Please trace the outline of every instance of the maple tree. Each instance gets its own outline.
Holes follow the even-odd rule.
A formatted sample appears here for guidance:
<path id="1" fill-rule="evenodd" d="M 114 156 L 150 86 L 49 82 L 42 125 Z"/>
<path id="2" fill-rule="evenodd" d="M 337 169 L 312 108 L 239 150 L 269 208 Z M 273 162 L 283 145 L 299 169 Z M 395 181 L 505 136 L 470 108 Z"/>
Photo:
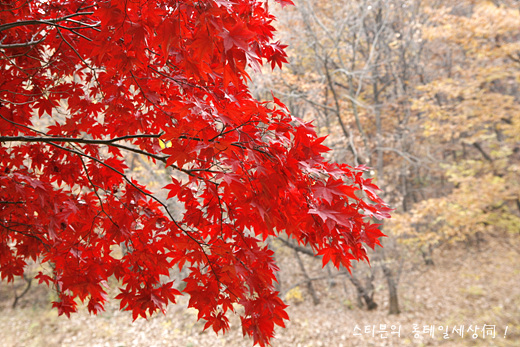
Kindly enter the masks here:
<path id="1" fill-rule="evenodd" d="M 216 333 L 229 329 L 228 311 L 236 311 L 234 304 L 242 305 L 241 321 L 244 333 L 262 346 L 268 344 L 276 325 L 284 327 L 285 307 L 273 286 L 277 269 L 265 239 L 284 233 L 302 244 L 307 244 L 326 262 L 349 268 L 351 260 L 368 260 L 365 245 L 374 248 L 383 235 L 374 221 L 388 218 L 390 210 L 377 194 L 377 187 L 364 174 L 365 168 L 327 162 L 322 156 L 328 149 L 310 124 L 292 116 L 279 99 L 264 103 L 254 99 L 247 86 L 248 72 L 258 70 L 266 62 L 274 68 L 286 62 L 285 45 L 274 40 L 273 17 L 265 1 L 76 1 L 1 1 L 0 7 L 0 277 L 9 281 L 22 274 L 30 259 L 49 266 L 35 277 L 58 291 L 58 300 L 52 303 L 60 313 L 68 316 L 77 310 L 78 300 L 86 303 L 88 310 L 95 314 L 105 309 L 109 277 L 118 279 L 120 308 L 131 311 L 134 319 L 161 311 L 181 293 L 168 277 L 170 269 L 188 267 L 183 292 L 190 296 L 189 303 Z M 134 179 L 124 160 L 128 152 L 166 165 L 172 174 L 165 201 Z M 276 0 L 283 6 L 293 4 L 288 0 Z M 170 200 L 181 206 L 174 212 Z"/>

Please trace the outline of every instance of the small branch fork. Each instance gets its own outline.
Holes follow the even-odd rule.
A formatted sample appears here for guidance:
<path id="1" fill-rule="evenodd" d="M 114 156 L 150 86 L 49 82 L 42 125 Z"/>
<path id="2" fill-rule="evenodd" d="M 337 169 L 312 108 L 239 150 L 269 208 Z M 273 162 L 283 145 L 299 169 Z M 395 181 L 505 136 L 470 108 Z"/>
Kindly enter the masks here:
<path id="1" fill-rule="evenodd" d="M 96 31 L 100 31 L 98 22 L 91 24 L 72 19 L 73 17 L 91 15 L 95 12 L 79 12 L 56 18 L 37 20 L 24 20 L 10 23 L 0 24 L 0 32 L 22 26 L 37 25 L 43 25 L 52 26 L 58 29 L 62 29 L 67 30 L 89 41 L 93 41 L 88 37 L 80 33 L 76 30 L 87 29 L 91 29 Z M 6 44 L 3 44 L 3 39 L 0 43 L 0 49 L 8 49 L 32 46 L 38 44 L 45 40 L 46 36 L 45 36 L 40 39 L 36 39 L 34 35 L 31 40 L 27 42 Z M 65 26 L 58 23 L 66 21 L 75 25 L 76 26 Z"/>

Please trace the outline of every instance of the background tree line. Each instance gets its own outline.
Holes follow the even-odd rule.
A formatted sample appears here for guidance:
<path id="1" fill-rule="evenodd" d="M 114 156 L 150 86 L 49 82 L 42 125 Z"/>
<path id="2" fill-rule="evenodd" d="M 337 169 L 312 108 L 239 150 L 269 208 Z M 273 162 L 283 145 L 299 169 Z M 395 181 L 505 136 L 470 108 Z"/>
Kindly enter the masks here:
<path id="1" fill-rule="evenodd" d="M 321 135 L 328 135 L 327 144 L 334 150 L 329 154 L 335 161 L 366 165 L 372 168 L 371 174 L 384 192 L 383 197 L 396 209 L 391 220 L 384 224 L 385 248 L 376 250 L 372 267 L 361 266 L 348 276 L 358 293 L 359 304 L 374 310 L 374 272 L 380 270 L 389 286 L 389 313 L 400 313 L 397 290 L 400 275 L 412 256 L 420 255 L 428 265 L 434 265 L 433 250 L 443 245 L 462 243 L 480 246 L 484 237 L 503 237 L 516 239 L 520 230 L 520 90 L 520 16 L 517 1 L 367 0 L 326 2 L 309 0 L 300 0 L 295 8 L 278 13 L 279 34 L 288 44 L 289 66 L 276 74 L 265 75 L 255 83 L 259 94 L 268 97 L 267 91 L 272 89 L 287 102 L 293 115 L 306 119 L 314 119 Z M 305 253 L 303 249 L 286 242 L 298 252 Z"/>

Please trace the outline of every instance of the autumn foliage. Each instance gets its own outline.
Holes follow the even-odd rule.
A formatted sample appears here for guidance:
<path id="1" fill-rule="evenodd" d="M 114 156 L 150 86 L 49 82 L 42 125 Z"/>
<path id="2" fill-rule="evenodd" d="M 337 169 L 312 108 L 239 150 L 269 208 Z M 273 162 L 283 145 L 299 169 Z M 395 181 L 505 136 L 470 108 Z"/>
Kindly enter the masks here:
<path id="1" fill-rule="evenodd" d="M 309 247 L 326 262 L 349 268 L 351 260 L 368 260 L 364 245 L 374 248 L 382 234 L 374 220 L 387 219 L 389 210 L 376 194 L 377 188 L 364 174 L 364 169 L 329 163 L 321 155 L 328 150 L 311 125 L 291 116 L 283 103 L 273 97 L 273 102 L 258 102 L 247 89 L 248 74 L 268 62 L 273 68 L 287 62 L 283 44 L 274 40 L 273 18 L 265 1 L 192 0 L 166 1 L 1 1 L 0 7 L 0 276 L 8 282 L 23 274 L 29 260 L 41 262 L 43 269 L 36 278 L 57 290 L 59 299 L 53 303 L 61 315 L 75 312 L 79 302 L 84 302 L 92 314 L 102 311 L 106 302 L 109 277 L 117 279 L 121 309 L 131 311 L 134 318 L 148 316 L 174 302 L 181 293 L 168 277 L 172 268 L 187 268 L 183 292 L 190 297 L 189 306 L 198 309 L 198 317 L 217 332 L 228 329 L 227 312 L 241 305 L 243 331 L 263 347 L 274 334 L 274 325 L 284 326 L 285 307 L 274 288 L 276 265 L 265 240 L 283 233 Z M 163 200 L 132 177 L 124 158 L 129 152 L 168 166 L 172 182 L 166 186 L 168 200 Z M 292 2 L 278 0 L 284 7 Z"/>

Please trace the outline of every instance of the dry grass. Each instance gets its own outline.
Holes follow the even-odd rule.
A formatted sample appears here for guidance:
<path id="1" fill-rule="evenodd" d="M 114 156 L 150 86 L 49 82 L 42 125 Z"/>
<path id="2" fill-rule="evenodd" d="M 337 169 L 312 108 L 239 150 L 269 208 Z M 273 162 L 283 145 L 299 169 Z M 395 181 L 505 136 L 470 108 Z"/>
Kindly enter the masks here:
<path id="1" fill-rule="evenodd" d="M 367 312 L 352 305 L 355 301 L 354 290 L 345 278 L 337 277 L 338 284 L 330 289 L 326 281 L 315 283 L 322 303 L 314 307 L 304 287 L 292 292 L 288 311 L 291 318 L 286 329 L 279 329 L 272 346 L 442 346 L 520 346 L 520 273 L 519 252 L 491 239 L 487 245 L 480 250 L 455 248 L 439 250 L 435 255 L 436 266 L 432 267 L 421 265 L 413 266 L 402 276 L 399 289 L 402 314 L 395 316 L 387 315 L 386 286 L 380 273 L 376 281 L 376 297 L 379 307 L 376 311 Z M 3 313 L 0 318 L 0 345 L 5 346 L 165 346 L 183 347 L 198 346 L 251 346 L 252 342 L 242 337 L 238 318 L 233 318 L 231 330 L 225 335 L 216 336 L 212 331 L 202 332 L 203 322 L 196 322 L 196 311 L 187 309 L 185 300 L 169 308 L 166 315 L 158 315 L 146 320 L 132 321 L 129 314 L 118 311 L 116 303 L 111 304 L 103 314 L 93 318 L 83 311 L 69 319 L 58 316 L 48 305 L 51 294 L 42 288 L 33 288 L 16 309 L 11 309 L 13 285 L 0 284 L 0 301 Z M 282 284 L 285 288 L 301 280 L 297 266 L 291 262 L 290 252 L 282 253 L 280 260 L 284 269 L 281 274 Z M 497 338 L 483 337 L 480 330 L 478 338 L 474 339 L 466 332 L 463 338 L 451 332 L 453 327 L 463 325 L 465 331 L 471 325 L 481 328 L 484 324 L 495 325 Z M 381 324 L 386 324 L 388 333 L 392 324 L 400 328 L 400 336 L 388 334 L 387 338 L 362 332 L 361 336 L 353 336 L 356 325 L 362 329 L 373 325 L 378 329 Z M 413 324 L 435 326 L 434 338 L 426 334 L 419 338 L 414 338 Z M 443 339 L 437 328 L 448 325 L 450 332 L 449 339 Z M 309 271 L 313 276 L 320 267 L 319 262 L 308 262 Z"/>

